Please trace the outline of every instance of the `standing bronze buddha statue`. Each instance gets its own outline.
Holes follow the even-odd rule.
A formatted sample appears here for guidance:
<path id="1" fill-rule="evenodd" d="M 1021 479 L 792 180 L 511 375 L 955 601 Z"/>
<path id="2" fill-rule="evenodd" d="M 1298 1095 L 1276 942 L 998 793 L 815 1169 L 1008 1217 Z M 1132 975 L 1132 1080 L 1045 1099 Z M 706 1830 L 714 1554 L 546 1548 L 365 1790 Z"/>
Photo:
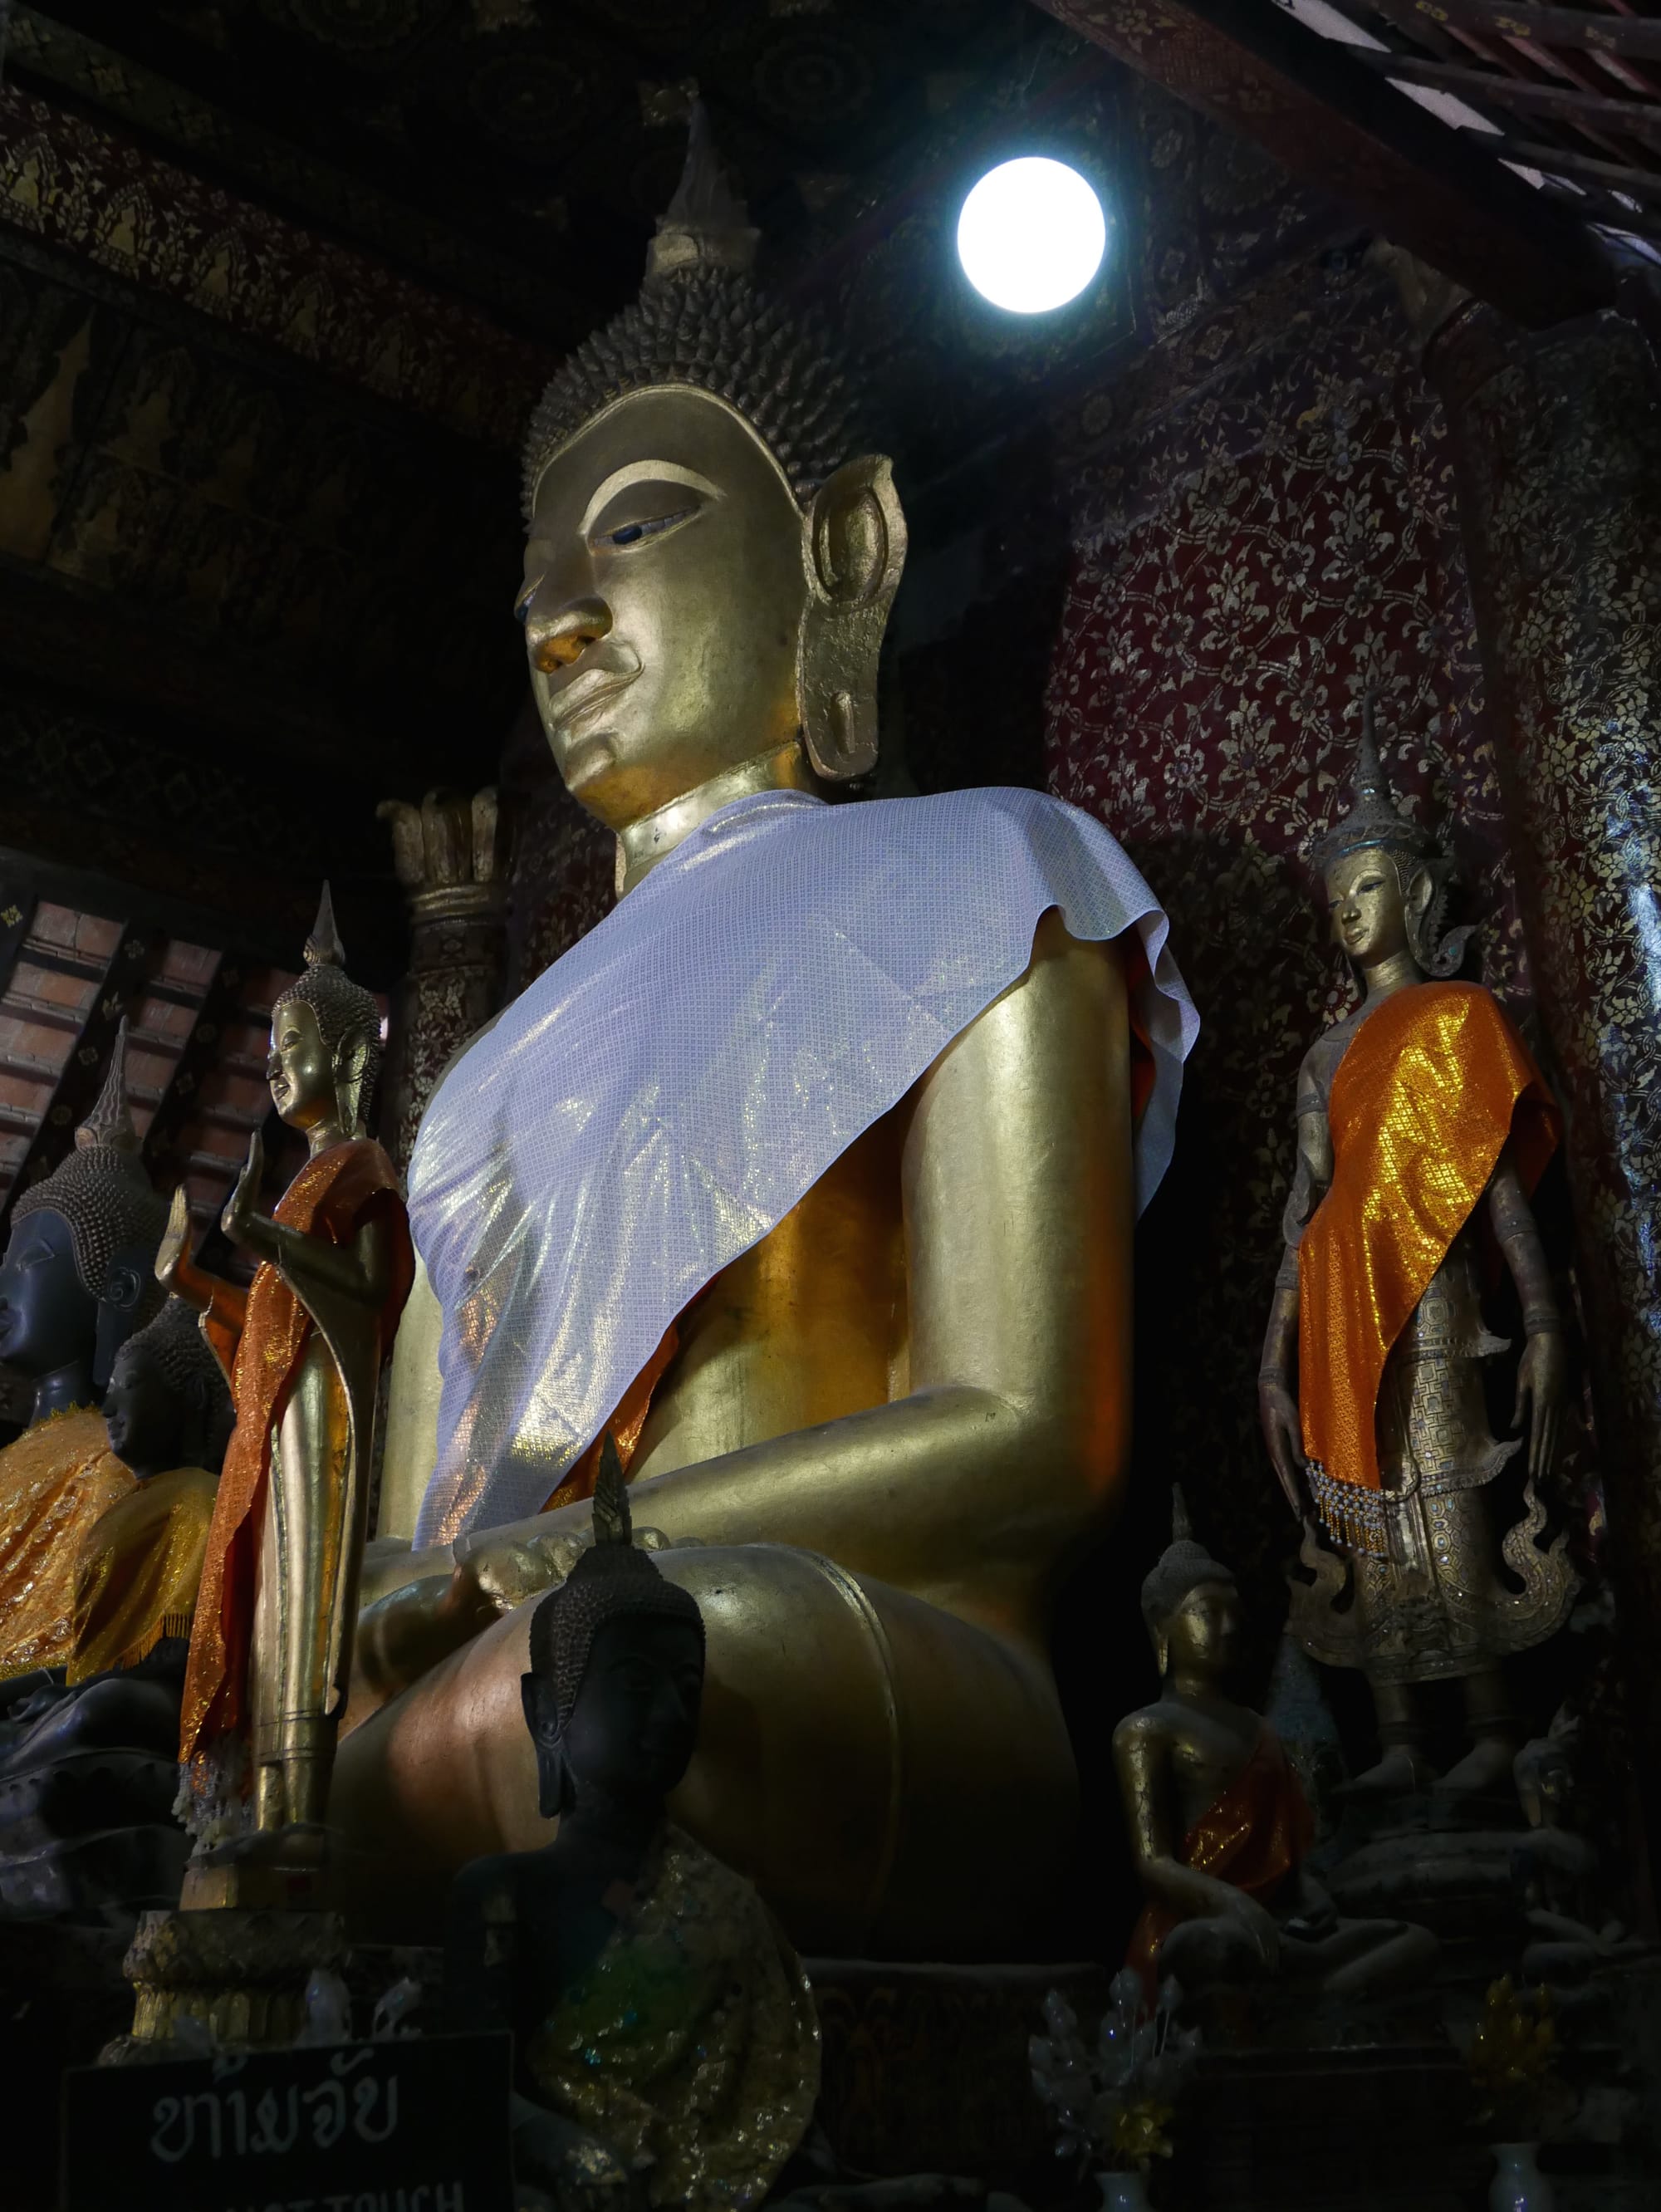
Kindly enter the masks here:
<path id="1" fill-rule="evenodd" d="M 620 902 L 457 1060 L 427 1106 L 410 1166 L 411 1220 L 425 1267 L 403 1328 L 394 1390 L 428 1383 L 425 1449 L 387 1468 L 384 1526 L 417 1537 L 412 1557 L 379 1563 L 336 1797 L 343 1827 L 392 1877 L 361 1902 L 389 1928 L 432 1919 L 457 1865 L 546 1839 L 518 1700 L 532 1605 L 586 1543 L 597 1438 L 615 1431 L 664 1572 L 697 1597 L 711 1655 L 697 1752 L 670 1813 L 710 1850 L 751 1875 L 801 1947 L 870 1955 L 1015 1956 L 1040 1931 L 1076 1832 L 1076 1776 L 1047 1652 L 1047 1614 L 1066 1565 L 1110 1524 L 1127 1466 L 1131 1224 L 1168 1158 L 1181 1060 L 1196 1026 L 1152 896 L 1099 823 L 1025 790 L 844 804 L 876 763 L 876 664 L 906 543 L 888 463 L 861 450 L 849 389 L 822 335 L 753 285 L 755 234 L 715 167 L 698 119 L 681 189 L 655 240 L 640 301 L 581 347 L 549 386 L 529 440 L 523 622 L 534 694 L 567 787 L 616 835 Z"/>
<path id="2" fill-rule="evenodd" d="M 1314 1658 L 1363 1670 L 1373 1693 L 1384 1758 L 1361 1786 L 1410 1789 L 1427 1780 L 1417 1685 L 1461 1680 L 1474 1746 L 1442 1785 L 1477 1790 L 1505 1784 L 1517 1746 L 1500 1662 L 1552 1634 L 1565 1619 L 1576 1586 L 1562 1538 L 1540 1550 L 1545 1514 L 1536 1492 L 1555 1453 L 1566 1381 L 1562 1327 L 1529 1196 L 1557 1139 L 1557 1110 L 1521 1038 L 1490 991 L 1452 979 L 1468 931 L 1441 936 L 1451 863 L 1392 801 L 1376 752 L 1368 699 L 1351 807 L 1316 847 L 1336 941 L 1354 964 L 1365 991 L 1361 1006 L 1318 1037 L 1303 1060 L 1298 1087 L 1298 1154 L 1259 1383 L 1262 1429 L 1288 1502 L 1306 1523 L 1303 1557 L 1315 1580 L 1293 1583 L 1292 1632 Z M 1525 1340 L 1517 1380 L 1515 1425 L 1526 1441 L 1497 1441 L 1489 1431 L 1480 1363 L 1506 1349 L 1486 1328 L 1480 1298 L 1479 1236 L 1485 1223 L 1520 1296 Z M 1520 1447 L 1525 1450 L 1522 1518 L 1496 1540 L 1488 1489 Z M 1311 1497 L 1336 1552 L 1319 1543 L 1308 1517 Z"/>
<path id="3" fill-rule="evenodd" d="M 254 1209 L 264 1164 L 258 1133 L 222 1220 L 226 1235 L 259 1257 L 247 1294 L 198 1270 L 187 1256 L 188 1217 L 179 1199 L 156 1272 L 202 1313 L 203 1326 L 229 1376 L 237 1418 L 219 1485 L 192 1631 L 182 1712 L 180 1758 L 190 1761 L 224 1739 L 249 1739 L 255 1826 L 274 1855 L 319 1847 L 355 1624 L 379 1370 L 408 1291 L 411 1266 L 403 1206 L 390 1160 L 364 1133 L 363 1117 L 379 1061 L 380 1013 L 373 995 L 347 978 L 327 887 L 300 975 L 272 1009 L 268 1078 L 281 1118 L 305 1134 L 310 1156 L 270 1218 Z M 312 1844 L 302 1848 L 293 1830 L 312 1831 Z"/>

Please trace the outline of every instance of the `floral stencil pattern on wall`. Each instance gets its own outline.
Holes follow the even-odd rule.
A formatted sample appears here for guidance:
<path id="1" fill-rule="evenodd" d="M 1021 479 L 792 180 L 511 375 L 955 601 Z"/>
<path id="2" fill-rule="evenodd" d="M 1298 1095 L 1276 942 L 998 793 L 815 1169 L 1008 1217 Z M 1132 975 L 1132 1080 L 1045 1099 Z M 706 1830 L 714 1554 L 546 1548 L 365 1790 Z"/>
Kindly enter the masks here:
<path id="1" fill-rule="evenodd" d="M 1366 264 L 1345 272 L 1310 267 L 1297 313 L 1235 322 L 1219 370 L 1131 416 L 1112 445 L 1081 453 L 1074 477 L 1073 557 L 1047 694 L 1047 773 L 1053 789 L 1103 820 L 1125 843 L 1172 915 L 1174 944 L 1203 1018 L 1175 1168 L 1142 1249 L 1139 1458 L 1162 1460 L 1194 1489 L 1213 1540 L 1252 1577 L 1273 1618 L 1281 1562 L 1292 1537 L 1255 1425 L 1255 1379 L 1293 1146 L 1295 1071 L 1317 1030 L 1350 1004 L 1354 988 L 1326 940 L 1303 852 L 1345 795 L 1363 687 L 1377 686 L 1380 745 L 1399 794 L 1417 817 L 1452 830 L 1481 974 L 1528 1025 L 1528 981 L 1507 862 L 1443 419 L 1415 363 L 1393 295 Z"/>

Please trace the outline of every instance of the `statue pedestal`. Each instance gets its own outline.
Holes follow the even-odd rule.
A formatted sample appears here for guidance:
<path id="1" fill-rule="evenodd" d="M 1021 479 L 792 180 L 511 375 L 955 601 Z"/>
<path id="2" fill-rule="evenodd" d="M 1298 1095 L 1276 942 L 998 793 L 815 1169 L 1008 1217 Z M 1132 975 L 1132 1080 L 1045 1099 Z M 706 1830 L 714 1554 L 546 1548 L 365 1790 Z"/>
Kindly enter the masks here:
<path id="1" fill-rule="evenodd" d="M 1034 2092 L 1028 2052 L 1029 2038 L 1044 2032 L 1043 2005 L 1046 1991 L 1059 1990 L 1091 2036 L 1105 2008 L 1112 1971 L 1091 1965 L 959 1966 L 809 1960 L 805 1962 L 821 2022 L 824 2060 L 818 2118 L 841 2169 L 884 2178 L 932 2173 L 974 2177 L 990 2185 L 1034 2196 L 1052 2189 L 1058 2168 L 1053 2121 Z"/>
<path id="2" fill-rule="evenodd" d="M 179 2038 L 181 2016 L 197 2021 L 217 2046 L 278 2050 L 294 2045 L 306 2021 L 306 1988 L 312 1972 L 322 1967 L 338 1972 L 347 1954 L 345 1923 L 340 1914 L 313 1911 L 264 1911 L 223 1907 L 146 1912 L 124 1960 L 124 1972 L 136 1991 L 132 2032 L 106 2046 L 100 2063 L 121 2063 L 199 2053 Z"/>
<path id="3" fill-rule="evenodd" d="M 1461 2184 L 1459 2141 L 1470 2107 L 1470 2086 L 1462 2059 L 1446 2042 L 1312 2051 L 1208 2054 L 1202 2057 L 1177 2118 L 1167 2201 L 1190 2212 L 1282 2212 L 1294 2204 L 1302 2212 L 1459 2212 L 1469 2198 Z"/>
<path id="4" fill-rule="evenodd" d="M 1431 1929 L 1444 1945 L 1438 1982 L 1486 1982 L 1512 1971 L 1529 1938 L 1525 1896 L 1535 1832 L 1524 1824 L 1514 1792 L 1461 1796 L 1433 1792 L 1383 1801 L 1352 1800 L 1345 1811 L 1331 1863 L 1319 1875 L 1341 1912 L 1349 1916 L 1403 1918 Z"/>

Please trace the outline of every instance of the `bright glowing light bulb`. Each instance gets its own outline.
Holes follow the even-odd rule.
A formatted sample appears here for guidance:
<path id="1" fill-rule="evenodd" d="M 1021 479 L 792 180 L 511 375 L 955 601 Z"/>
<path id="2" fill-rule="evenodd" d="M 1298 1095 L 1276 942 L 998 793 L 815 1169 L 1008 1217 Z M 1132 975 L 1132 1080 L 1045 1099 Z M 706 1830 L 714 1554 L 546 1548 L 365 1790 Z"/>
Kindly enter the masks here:
<path id="1" fill-rule="evenodd" d="M 1080 172 L 1052 158 L 1029 156 L 1009 161 L 986 173 L 972 189 L 961 209 L 957 232 L 958 257 L 973 286 L 994 305 L 1014 313 L 1035 313 L 1054 309 L 1076 298 L 1093 280 L 1102 261 L 1106 235 L 1106 218 L 1098 196 Z"/>

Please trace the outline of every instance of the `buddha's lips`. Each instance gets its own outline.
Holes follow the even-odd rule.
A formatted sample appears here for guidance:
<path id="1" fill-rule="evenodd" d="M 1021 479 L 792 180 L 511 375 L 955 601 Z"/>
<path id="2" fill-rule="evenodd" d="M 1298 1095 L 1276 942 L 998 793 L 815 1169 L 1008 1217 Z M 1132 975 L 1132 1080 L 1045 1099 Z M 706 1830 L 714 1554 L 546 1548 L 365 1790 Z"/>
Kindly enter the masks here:
<path id="1" fill-rule="evenodd" d="M 596 668 L 585 672 L 559 690 L 549 692 L 549 715 L 554 726 L 563 731 L 588 710 L 608 697 L 625 689 L 635 680 L 639 669 L 626 672 Z"/>

